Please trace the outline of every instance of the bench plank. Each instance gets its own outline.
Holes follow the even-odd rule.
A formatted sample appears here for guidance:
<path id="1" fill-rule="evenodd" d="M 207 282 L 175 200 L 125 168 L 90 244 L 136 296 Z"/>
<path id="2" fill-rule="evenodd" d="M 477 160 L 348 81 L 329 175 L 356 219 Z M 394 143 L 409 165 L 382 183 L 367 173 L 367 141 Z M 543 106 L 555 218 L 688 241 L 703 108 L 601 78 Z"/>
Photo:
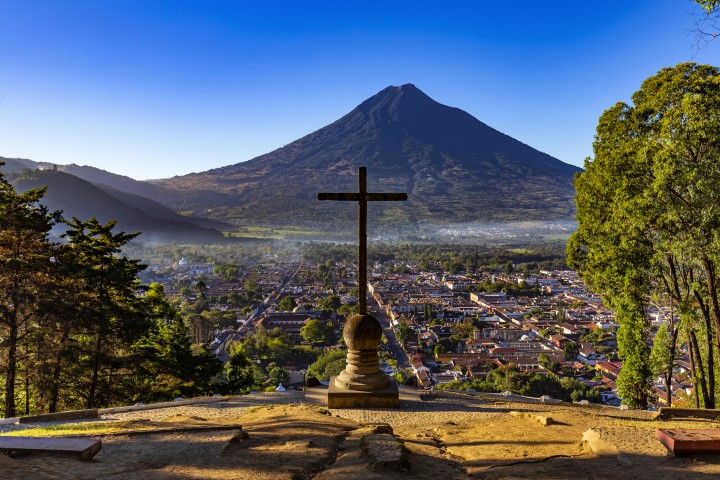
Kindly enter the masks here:
<path id="1" fill-rule="evenodd" d="M 60 453 L 75 454 L 82 460 L 91 460 L 101 448 L 101 440 L 82 438 L 43 437 L 0 436 L 0 452 L 11 455 L 21 453 Z"/>
<path id="2" fill-rule="evenodd" d="M 676 417 L 685 418 L 701 418 L 715 420 L 720 418 L 720 410 L 716 409 L 676 408 L 678 407 L 660 407 L 656 415 L 656 418 Z"/>
<path id="3" fill-rule="evenodd" d="M 720 452 L 720 429 L 656 429 L 656 438 L 672 453 L 676 455 L 682 455 L 707 452 Z"/>
<path id="4" fill-rule="evenodd" d="M 92 409 L 78 410 L 52 413 L 22 417 L 18 418 L 18 423 L 23 424 L 31 424 L 47 422 L 60 421 L 91 419 L 95 419 L 99 418 L 99 413 L 97 408 Z"/>

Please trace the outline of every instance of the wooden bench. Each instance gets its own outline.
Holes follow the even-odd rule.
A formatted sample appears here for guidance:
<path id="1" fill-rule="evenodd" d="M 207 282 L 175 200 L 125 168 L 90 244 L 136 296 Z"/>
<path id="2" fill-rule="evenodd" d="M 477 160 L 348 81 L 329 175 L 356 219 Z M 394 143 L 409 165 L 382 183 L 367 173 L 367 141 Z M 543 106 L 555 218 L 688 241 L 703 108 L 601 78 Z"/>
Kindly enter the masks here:
<path id="1" fill-rule="evenodd" d="M 99 418 L 99 413 L 97 408 L 92 409 L 78 410 L 28 416 L 18 418 L 18 423 L 23 424 L 31 424 L 49 422 L 74 420 L 95 419 Z"/>
<path id="2" fill-rule="evenodd" d="M 656 438 L 672 453 L 676 455 L 685 455 L 699 453 L 720 452 L 720 429 L 690 429 L 681 428 L 677 429 L 656 429 Z"/>
<path id="3" fill-rule="evenodd" d="M 716 409 L 678 408 L 674 407 L 660 407 L 654 419 L 662 419 L 670 417 L 683 418 L 700 418 L 714 420 L 720 419 L 720 410 Z"/>
<path id="4" fill-rule="evenodd" d="M 100 449 L 102 442 L 99 440 L 84 438 L 40 437 L 0 436 L 0 452 L 7 454 L 11 456 L 20 454 L 41 453 L 59 453 L 76 455 L 82 460 L 91 460 Z"/>

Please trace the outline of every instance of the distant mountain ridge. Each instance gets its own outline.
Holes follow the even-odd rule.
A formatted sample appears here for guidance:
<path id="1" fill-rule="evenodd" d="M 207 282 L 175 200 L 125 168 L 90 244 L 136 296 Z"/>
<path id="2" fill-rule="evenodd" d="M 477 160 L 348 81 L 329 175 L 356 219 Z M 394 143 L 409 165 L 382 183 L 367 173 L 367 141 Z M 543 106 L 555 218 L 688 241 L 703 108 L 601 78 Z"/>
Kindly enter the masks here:
<path id="1" fill-rule="evenodd" d="M 0 158 L 6 165 L 1 169 L 7 179 L 20 192 L 34 188 L 47 187 L 47 193 L 41 202 L 53 210 L 62 210 L 64 218 L 77 217 L 84 221 L 94 216 L 104 223 L 113 220 L 117 221 L 119 229 L 129 232 L 142 231 L 141 240 L 164 242 L 175 240 L 191 242 L 216 242 L 225 238 L 219 231 L 193 224 L 170 209 L 150 199 L 101 185 L 95 185 L 74 175 L 52 168 L 55 165 L 38 163 L 23 159 L 12 159 Z"/>
<path id="2" fill-rule="evenodd" d="M 474 221 L 509 221 L 570 219 L 574 212 L 572 179 L 579 168 L 564 163 L 493 129 L 462 110 L 439 104 L 410 83 L 399 87 L 388 87 L 365 101 L 339 120 L 277 150 L 242 163 L 158 181 L 168 199 L 183 209 L 242 224 L 281 225 L 286 224 L 324 226 L 330 229 L 352 226 L 352 209 L 317 201 L 316 193 L 320 191 L 355 191 L 357 168 L 362 165 L 368 167 L 368 188 L 374 191 L 399 191 L 409 193 L 407 204 L 373 205 L 377 221 L 386 224 L 448 223 Z"/>

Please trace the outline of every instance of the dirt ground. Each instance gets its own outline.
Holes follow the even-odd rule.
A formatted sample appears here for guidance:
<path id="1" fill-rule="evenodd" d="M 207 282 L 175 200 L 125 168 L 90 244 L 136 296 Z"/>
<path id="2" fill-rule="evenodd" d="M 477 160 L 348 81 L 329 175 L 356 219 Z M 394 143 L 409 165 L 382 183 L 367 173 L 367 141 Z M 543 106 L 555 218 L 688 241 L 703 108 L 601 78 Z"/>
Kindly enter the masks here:
<path id="1" fill-rule="evenodd" d="M 706 454 L 673 458 L 655 438 L 655 428 L 720 428 L 720 421 L 686 420 L 652 421 L 650 413 L 567 405 L 542 405 L 500 402 L 472 396 L 441 394 L 429 399 L 403 400 L 401 410 L 326 410 L 286 396 L 265 394 L 227 399 L 217 403 L 105 415 L 103 421 L 125 420 L 125 433 L 92 437 L 102 439 L 102 449 L 92 461 L 84 462 L 72 457 L 52 455 L 0 456 L 0 478 L 7 479 L 349 479 L 355 480 L 408 478 L 435 479 L 606 479 L 610 478 L 667 479 L 717 478 L 720 473 L 720 454 Z M 164 433 L 151 431 L 163 427 Z"/>

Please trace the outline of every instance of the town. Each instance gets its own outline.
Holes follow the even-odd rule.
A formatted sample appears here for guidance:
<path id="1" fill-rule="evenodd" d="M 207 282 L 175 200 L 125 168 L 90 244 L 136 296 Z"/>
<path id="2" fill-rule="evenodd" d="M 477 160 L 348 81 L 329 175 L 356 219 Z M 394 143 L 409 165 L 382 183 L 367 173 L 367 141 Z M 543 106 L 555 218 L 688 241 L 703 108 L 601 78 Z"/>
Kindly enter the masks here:
<path id="1" fill-rule="evenodd" d="M 370 264 L 368 286 L 370 310 L 385 328 L 380 353 L 382 368 L 400 382 L 425 390 L 448 389 L 505 393 L 620 406 L 615 383 L 622 364 L 618 359 L 616 333 L 618 328 L 613 310 L 606 308 L 599 296 L 592 294 L 575 272 L 565 269 L 543 269 L 536 265 L 518 265 L 508 262 L 501 266 L 480 268 L 468 273 L 450 262 L 433 265 L 380 257 Z M 247 352 L 260 367 L 277 371 L 266 380 L 268 390 L 305 385 L 308 368 L 322 382 L 330 375 L 321 368 L 311 368 L 318 356 L 310 354 L 310 346 L 327 356 L 323 364 L 344 361 L 342 330 L 346 318 L 357 309 L 357 264 L 332 252 L 323 261 L 322 248 L 306 252 L 257 253 L 247 257 L 243 265 L 220 265 L 187 251 L 189 259 L 166 257 L 150 265 L 142 277 L 144 281 L 162 283 L 166 293 L 185 313 L 190 337 L 195 344 L 207 343 L 218 358 L 227 362 L 236 346 L 256 336 L 276 338 L 276 343 Z M 674 364 L 670 398 L 673 405 L 689 405 L 694 392 L 688 355 L 681 347 Z M 646 315 L 652 336 L 674 312 L 667 307 L 654 304 Z M 653 409 L 667 404 L 666 384 L 659 371 L 653 387 Z"/>

